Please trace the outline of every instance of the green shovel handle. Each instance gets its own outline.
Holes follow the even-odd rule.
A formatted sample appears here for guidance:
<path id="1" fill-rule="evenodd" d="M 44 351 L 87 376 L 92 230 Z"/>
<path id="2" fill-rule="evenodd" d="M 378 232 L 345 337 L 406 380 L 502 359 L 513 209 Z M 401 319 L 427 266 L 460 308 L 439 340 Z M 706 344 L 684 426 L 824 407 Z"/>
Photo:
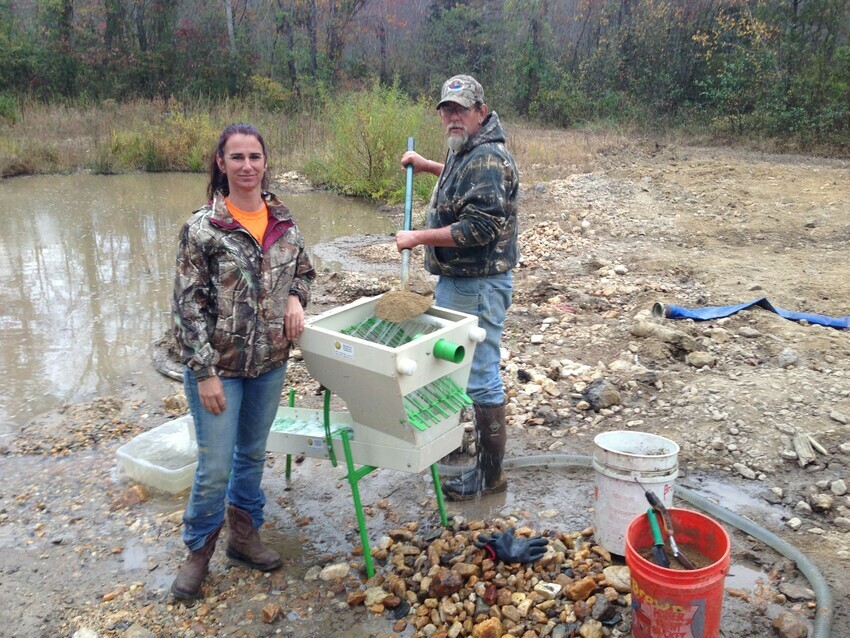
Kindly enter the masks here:
<path id="1" fill-rule="evenodd" d="M 649 508 L 646 513 L 650 526 L 655 545 L 664 545 L 663 537 L 662 537 L 658 521 L 654 509 Z"/>

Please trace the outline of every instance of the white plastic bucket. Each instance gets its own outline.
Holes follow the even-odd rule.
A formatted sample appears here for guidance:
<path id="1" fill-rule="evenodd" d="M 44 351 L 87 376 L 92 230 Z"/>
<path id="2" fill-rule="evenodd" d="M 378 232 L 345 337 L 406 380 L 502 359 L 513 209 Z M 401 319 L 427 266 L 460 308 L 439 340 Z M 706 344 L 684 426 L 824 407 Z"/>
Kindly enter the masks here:
<path id="1" fill-rule="evenodd" d="M 628 526 L 635 517 L 645 512 L 650 506 L 645 496 L 645 489 L 654 492 L 666 507 L 672 507 L 674 482 L 678 474 L 678 459 L 679 446 L 673 441 L 663 437 L 647 433 L 630 431 L 615 431 L 599 434 L 594 439 L 593 465 L 595 472 L 595 487 L 594 491 L 596 540 L 611 553 L 625 555 L 625 539 Z"/>

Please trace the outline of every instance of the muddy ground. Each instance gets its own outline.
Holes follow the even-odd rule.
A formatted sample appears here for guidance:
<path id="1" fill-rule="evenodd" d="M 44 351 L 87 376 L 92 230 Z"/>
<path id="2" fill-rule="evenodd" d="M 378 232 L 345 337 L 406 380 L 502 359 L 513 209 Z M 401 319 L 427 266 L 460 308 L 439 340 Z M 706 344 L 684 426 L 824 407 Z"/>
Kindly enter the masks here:
<path id="1" fill-rule="evenodd" d="M 771 530 L 806 553 L 826 576 L 836 603 L 832 636 L 850 636 L 850 501 L 845 484 L 850 456 L 850 349 L 847 332 L 787 320 L 760 308 L 704 323 L 652 317 L 655 302 L 685 306 L 730 305 L 764 297 L 784 309 L 848 316 L 846 256 L 850 242 L 850 166 L 847 162 L 635 141 L 607 149 L 594 158 L 588 170 L 545 182 L 524 184 L 521 213 L 523 263 L 516 271 L 516 295 L 507 323 L 503 376 L 511 396 L 508 457 L 551 453 L 591 454 L 596 433 L 626 429 L 662 434 L 680 444 L 680 483 Z M 285 556 L 284 569 L 265 576 L 227 565 L 220 550 L 213 561 L 206 599 L 190 607 L 174 602 L 167 590 L 184 553 L 179 534 L 185 496 L 137 487 L 116 469 L 115 449 L 134 435 L 181 413 L 153 399 L 144 374 L 128 384 L 128 393 L 38 417 L 18 435 L 0 440 L 0 602 L 0 636 L 392 636 L 394 620 L 347 604 L 345 587 L 311 579 L 311 568 L 360 559 L 351 552 L 360 543 L 349 491 L 341 469 L 309 459 L 294 466 L 292 480 L 284 479 L 284 458 L 270 454 L 265 481 L 268 504 L 264 537 Z M 729 527 L 734 544 L 721 636 L 802 636 L 815 611 L 806 580 L 769 548 Z M 448 508 L 468 520 L 512 517 L 537 530 L 577 531 L 593 524 L 593 480 L 586 470 L 542 468 L 511 470 L 508 494 Z M 390 245 L 371 238 L 320 247 L 324 254 L 344 256 L 345 273 L 321 273 L 312 313 L 395 286 L 399 260 Z M 360 482 L 372 539 L 409 520 L 428 530 L 439 525 L 428 477 L 381 470 Z M 318 397 L 301 361 L 293 361 L 289 377 L 304 407 L 318 407 Z M 810 434 L 822 448 L 804 468 L 793 453 L 795 433 Z M 778 616 L 800 619 L 798 626 L 779 630 L 772 625 Z M 162 395 L 179 392 L 179 385 L 161 378 Z M 429 288 L 430 278 L 415 272 L 415 287 Z M 604 404 L 594 390 L 607 381 Z M 394 635 L 412 636 L 411 626 Z"/>

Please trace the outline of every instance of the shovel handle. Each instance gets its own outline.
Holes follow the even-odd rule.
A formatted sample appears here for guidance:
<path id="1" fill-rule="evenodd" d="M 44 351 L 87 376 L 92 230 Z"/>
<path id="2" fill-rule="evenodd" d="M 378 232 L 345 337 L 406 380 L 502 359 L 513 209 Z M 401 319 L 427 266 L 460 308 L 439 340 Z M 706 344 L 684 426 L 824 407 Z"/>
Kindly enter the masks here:
<path id="1" fill-rule="evenodd" d="M 664 543 L 654 509 L 649 508 L 646 513 L 650 526 L 654 542 L 652 550 L 652 554 L 657 564 L 662 567 L 669 567 L 670 563 L 664 550 Z"/>
<path id="2" fill-rule="evenodd" d="M 653 537 L 654 545 L 659 545 L 663 547 L 664 543 L 654 509 L 648 509 L 646 513 L 649 523 L 651 531 Z"/>
<path id="3" fill-rule="evenodd" d="M 412 204 L 413 182 L 413 164 L 409 163 L 406 167 L 405 204 L 404 213 L 403 230 L 411 230 L 412 222 Z M 401 288 L 404 292 L 408 289 L 409 275 L 410 249 L 403 249 L 402 256 Z M 407 151 L 414 151 L 414 137 L 408 137 L 407 144 Z"/>

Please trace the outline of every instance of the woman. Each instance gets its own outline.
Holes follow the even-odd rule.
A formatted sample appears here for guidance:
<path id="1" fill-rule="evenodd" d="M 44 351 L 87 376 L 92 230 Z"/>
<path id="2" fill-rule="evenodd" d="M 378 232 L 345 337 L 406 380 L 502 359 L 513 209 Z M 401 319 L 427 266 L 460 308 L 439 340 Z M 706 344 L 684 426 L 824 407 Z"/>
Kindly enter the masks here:
<path id="1" fill-rule="evenodd" d="M 255 569 L 267 571 L 281 566 L 280 554 L 262 545 L 257 529 L 263 524 L 264 495 L 261 484 L 268 434 L 279 405 L 291 343 L 302 334 L 310 284 L 316 275 L 289 210 L 268 190 L 267 150 L 261 134 L 250 124 L 232 124 L 223 130 L 211 160 L 208 192 L 211 202 L 194 213 L 182 229 L 179 241 L 175 285 L 172 306 L 176 338 L 185 364 L 184 385 L 194 420 L 199 452 L 199 462 L 185 514 L 183 539 L 190 553 L 170 589 L 176 598 L 197 599 L 226 516 L 229 531 L 226 555 L 231 559 Z"/>

